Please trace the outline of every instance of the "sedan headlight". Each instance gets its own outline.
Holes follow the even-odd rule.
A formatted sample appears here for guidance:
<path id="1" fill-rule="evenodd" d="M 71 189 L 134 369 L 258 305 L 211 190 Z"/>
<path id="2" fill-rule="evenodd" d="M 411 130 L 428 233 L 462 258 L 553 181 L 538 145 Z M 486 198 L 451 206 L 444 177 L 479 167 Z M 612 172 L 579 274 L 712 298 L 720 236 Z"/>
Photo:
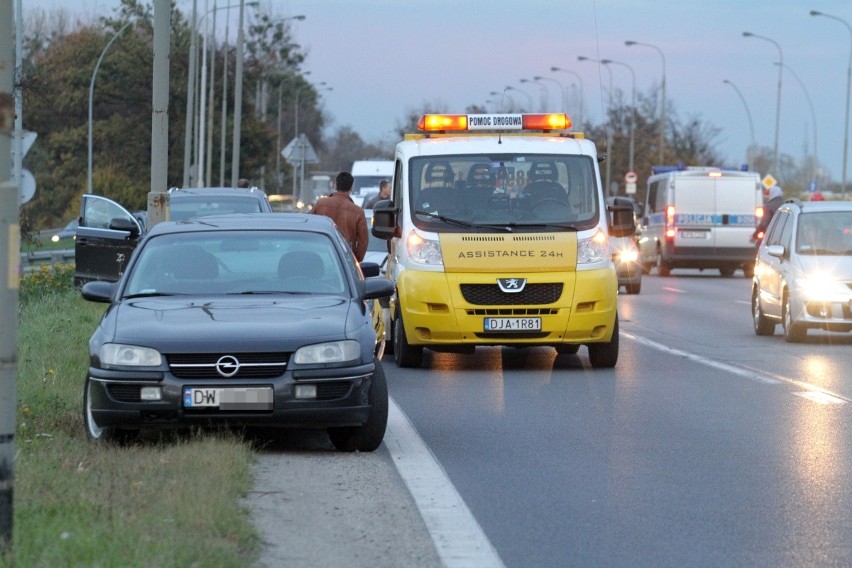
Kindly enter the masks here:
<path id="1" fill-rule="evenodd" d="M 438 241 L 424 238 L 415 232 L 411 232 L 406 239 L 407 252 L 412 261 L 420 264 L 442 266 L 443 262 L 440 244 Z"/>
<path id="2" fill-rule="evenodd" d="M 609 254 L 608 239 L 606 233 L 599 229 L 593 236 L 587 239 L 580 239 L 578 242 L 578 264 L 582 264 L 597 263 L 606 260 Z"/>
<path id="3" fill-rule="evenodd" d="M 121 366 L 148 367 L 157 367 L 161 365 L 162 359 L 161 355 L 157 350 L 145 347 L 129 345 L 108 343 L 101 346 L 99 354 L 101 363 L 105 365 Z"/>
<path id="4" fill-rule="evenodd" d="M 809 297 L 819 299 L 829 296 L 843 295 L 848 297 L 849 293 L 849 288 L 845 283 L 837 280 L 826 274 L 819 274 L 795 279 L 795 286 L 802 292 Z"/>
<path id="5" fill-rule="evenodd" d="M 616 257 L 619 262 L 626 263 L 632 263 L 638 261 L 638 251 L 634 248 L 625 247 L 625 248 L 616 250 Z"/>
<path id="6" fill-rule="evenodd" d="M 293 357 L 294 363 L 299 364 L 337 363 L 355 360 L 359 358 L 361 351 L 359 343 L 354 340 L 342 340 L 300 347 L 295 353 Z"/>

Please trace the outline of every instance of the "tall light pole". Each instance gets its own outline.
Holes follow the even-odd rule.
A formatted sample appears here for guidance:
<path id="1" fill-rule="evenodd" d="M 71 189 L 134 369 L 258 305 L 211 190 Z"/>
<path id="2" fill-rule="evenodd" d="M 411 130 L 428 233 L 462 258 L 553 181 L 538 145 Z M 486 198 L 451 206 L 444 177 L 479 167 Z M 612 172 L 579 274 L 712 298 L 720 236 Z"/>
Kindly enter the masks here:
<path id="1" fill-rule="evenodd" d="M 93 166 L 93 95 L 96 76 L 102 61 L 109 48 L 125 29 L 132 24 L 128 22 L 116 32 L 108 42 L 102 51 L 97 61 L 93 71 L 89 89 L 88 120 L 88 150 L 87 173 L 87 193 L 91 194 L 93 191 L 93 176 L 92 172 Z"/>
<path id="2" fill-rule="evenodd" d="M 244 1 L 241 0 L 240 4 L 237 43 L 235 78 L 235 94 L 234 123 L 232 135 L 232 161 L 231 186 L 236 188 L 239 177 L 242 107 L 243 75 L 244 28 Z"/>
<path id="3" fill-rule="evenodd" d="M 850 34 L 850 47 L 849 62 L 847 68 L 847 84 L 844 133 L 843 157 L 842 164 L 842 174 L 841 195 L 845 200 L 846 194 L 847 170 L 848 148 L 850 113 L 850 87 L 852 87 L 852 26 L 844 20 L 838 17 L 814 10 L 810 11 L 810 16 L 821 16 L 841 22 L 846 27 Z"/>
<path id="4" fill-rule="evenodd" d="M 583 120 L 584 105 L 583 84 L 582 78 L 580 75 L 573 71 L 555 66 L 551 66 L 550 70 L 553 72 L 561 72 L 569 74 L 576 78 L 580 87 L 579 92 L 579 99 L 578 120 L 577 124 L 582 128 Z"/>
<path id="5" fill-rule="evenodd" d="M 537 83 L 541 88 L 544 101 L 543 100 L 544 104 L 541 110 L 545 110 L 549 103 L 549 97 L 546 85 L 536 80 L 520 79 L 520 83 L 524 84 L 527 83 Z"/>
<path id="6" fill-rule="evenodd" d="M 191 182 L 191 170 L 194 140 L 197 154 L 196 162 L 199 167 L 196 175 L 196 179 L 203 177 L 202 164 L 204 154 L 203 150 L 204 98 L 205 93 L 202 87 L 200 96 L 196 97 L 197 90 L 196 81 L 197 40 L 198 30 L 205 21 L 207 16 L 219 10 L 228 10 L 242 6 L 237 4 L 211 8 L 205 12 L 200 18 L 196 18 L 196 8 L 197 0 L 194 0 L 191 21 L 191 34 L 187 96 L 184 149 L 183 185 L 187 187 Z M 207 36 L 205 32 L 204 43 L 204 57 L 202 65 L 202 81 L 206 81 L 206 40 Z M 227 82 L 227 23 L 226 26 L 226 40 L 224 75 Z M 199 98 L 202 108 L 196 121 L 195 98 Z M 259 6 L 259 1 L 251 1 L 244 4 L 248 6 Z M 227 106 L 227 97 L 222 97 L 225 101 L 222 105 Z M 224 163 L 224 150 L 222 150 L 222 163 Z M 225 113 L 223 109 L 223 130 L 224 126 Z M 220 175 L 224 176 L 223 166 Z M 194 132 L 198 137 L 193 136 Z"/>
<path id="7" fill-rule="evenodd" d="M 747 158 L 749 170 L 752 171 L 754 167 L 753 160 L 753 150 L 756 144 L 752 116 L 746 101 L 742 94 L 735 84 L 725 78 L 722 83 L 728 84 L 734 89 L 742 102 L 746 112 L 750 129 L 751 141 L 751 145 L 747 153 Z"/>
<path id="8" fill-rule="evenodd" d="M 615 154 L 613 146 L 612 129 L 610 126 L 605 126 L 606 134 L 606 144 L 605 191 L 605 195 L 609 197 L 611 190 L 611 179 L 612 163 Z M 609 86 L 607 107 L 604 119 L 604 125 L 609 121 L 609 113 L 612 107 L 612 92 L 613 88 L 612 73 L 611 68 L 607 65 L 603 65 L 609 75 Z M 578 61 L 587 61 L 602 64 L 602 61 L 584 56 L 578 56 Z"/>
<path id="9" fill-rule="evenodd" d="M 770 38 L 749 32 L 742 32 L 743 37 L 751 37 L 758 38 L 773 44 L 778 49 L 779 55 L 779 72 L 777 88 L 776 119 L 773 161 L 773 167 L 777 172 L 779 165 L 779 146 L 780 124 L 780 117 L 781 97 L 783 70 L 784 66 L 783 59 L 783 51 L 778 43 Z"/>
<path id="10" fill-rule="evenodd" d="M 628 172 L 634 172 L 634 136 L 636 117 L 636 104 L 635 100 L 636 96 L 636 78 L 635 73 L 632 67 L 625 63 L 608 59 L 604 59 L 600 62 L 605 65 L 615 64 L 625 67 L 630 71 L 632 79 L 631 100 L 631 117 L 629 139 L 629 159 Z"/>
<path id="11" fill-rule="evenodd" d="M 625 46 L 642 46 L 651 48 L 657 51 L 661 57 L 662 63 L 661 98 L 660 131 L 659 154 L 659 161 L 661 165 L 664 164 L 665 156 L 664 152 L 665 144 L 666 118 L 666 65 L 665 56 L 662 50 L 657 46 L 653 44 L 629 40 L 625 41 Z"/>
<path id="12" fill-rule="evenodd" d="M 567 112 L 566 98 L 564 89 L 562 85 L 558 80 L 551 78 L 539 76 L 534 76 L 533 80 L 540 83 L 542 81 L 550 81 L 556 84 L 559 90 L 561 103 L 561 107 L 562 112 Z"/>
<path id="13" fill-rule="evenodd" d="M 532 102 L 532 97 L 525 91 L 519 88 L 511 86 L 507 86 L 504 90 L 517 91 L 525 95 L 527 98 L 530 110 L 531 110 L 533 105 Z"/>
<path id="14" fill-rule="evenodd" d="M 799 77 L 790 66 L 779 62 L 773 63 L 780 66 L 783 65 L 791 74 L 801 87 L 808 103 L 811 112 L 814 131 L 814 160 L 812 166 L 812 181 L 816 181 L 816 164 L 818 157 L 818 144 L 817 129 L 816 116 L 811 98 L 805 85 Z"/>

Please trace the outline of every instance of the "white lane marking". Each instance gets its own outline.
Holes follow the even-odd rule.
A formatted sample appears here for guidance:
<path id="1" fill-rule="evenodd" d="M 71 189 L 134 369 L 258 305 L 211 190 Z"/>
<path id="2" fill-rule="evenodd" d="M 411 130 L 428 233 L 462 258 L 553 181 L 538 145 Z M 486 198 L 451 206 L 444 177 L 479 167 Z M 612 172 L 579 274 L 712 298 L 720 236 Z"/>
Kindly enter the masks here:
<path id="1" fill-rule="evenodd" d="M 389 410 L 388 423 L 384 441 L 402 478 L 410 491 L 430 533 L 441 561 L 446 568 L 483 567 L 504 568 L 502 561 L 475 518 L 461 497 L 434 455 L 421 438 L 405 414 L 393 400 L 389 398 Z"/>
<path id="2" fill-rule="evenodd" d="M 680 289 L 675 288 L 667 286 L 663 286 L 662 289 L 668 291 L 678 293 L 682 293 L 680 294 L 686 293 L 686 290 Z"/>
<path id="3" fill-rule="evenodd" d="M 805 392 L 795 392 L 793 394 L 810 400 L 817 403 L 826 405 L 829 404 L 845 404 L 846 401 L 826 393 L 817 391 L 807 391 Z"/>
<path id="4" fill-rule="evenodd" d="M 696 354 L 672 348 L 648 339 L 621 330 L 622 335 L 647 346 L 673 355 L 680 356 L 705 365 L 765 384 L 776 384 L 787 383 L 806 389 L 806 393 L 793 393 L 811 400 L 825 404 L 829 402 L 845 403 L 851 401 L 847 398 L 810 383 L 784 377 L 774 376 L 739 367 L 700 356 Z"/>

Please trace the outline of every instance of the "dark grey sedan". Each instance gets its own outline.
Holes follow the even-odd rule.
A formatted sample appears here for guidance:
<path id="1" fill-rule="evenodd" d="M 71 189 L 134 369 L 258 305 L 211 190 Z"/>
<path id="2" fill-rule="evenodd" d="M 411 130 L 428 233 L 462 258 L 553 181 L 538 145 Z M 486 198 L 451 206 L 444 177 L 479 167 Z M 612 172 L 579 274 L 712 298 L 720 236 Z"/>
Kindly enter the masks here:
<path id="1" fill-rule="evenodd" d="M 89 342 L 90 362 L 84 389 L 84 416 L 87 433 L 91 439 L 124 441 L 147 429 L 171 429 L 217 424 L 240 426 L 326 428 L 334 445 L 341 451 L 373 451 L 382 443 L 387 419 L 388 395 L 381 363 L 376 357 L 377 336 L 367 303 L 393 294 L 393 285 L 388 279 L 364 277 L 378 275 L 378 265 L 357 263 L 342 236 L 329 218 L 304 214 L 273 214 L 269 213 L 205 217 L 197 220 L 159 223 L 142 238 L 118 283 L 90 282 L 81 289 L 84 299 L 110 304 Z"/>

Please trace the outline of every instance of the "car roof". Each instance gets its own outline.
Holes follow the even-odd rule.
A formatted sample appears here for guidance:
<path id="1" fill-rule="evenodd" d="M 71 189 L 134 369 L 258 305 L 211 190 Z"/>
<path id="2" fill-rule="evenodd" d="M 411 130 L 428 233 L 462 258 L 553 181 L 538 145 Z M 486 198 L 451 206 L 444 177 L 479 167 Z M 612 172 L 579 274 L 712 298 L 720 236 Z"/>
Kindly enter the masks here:
<path id="1" fill-rule="evenodd" d="M 196 196 L 200 195 L 213 196 L 239 196 L 252 195 L 262 199 L 266 195 L 264 191 L 256 187 L 246 188 L 220 187 L 205 187 L 201 188 L 173 188 L 169 189 L 170 199 L 179 199 L 184 196 Z"/>
<path id="2" fill-rule="evenodd" d="M 848 201 L 801 201 L 794 199 L 785 202 L 782 206 L 791 209 L 796 209 L 803 213 L 827 212 L 842 211 L 848 211 L 852 210 L 852 202 Z"/>
<path id="3" fill-rule="evenodd" d="M 213 231 L 222 230 L 278 230 L 304 232 L 317 232 L 329 234 L 334 234 L 335 226 L 332 219 L 325 216 L 302 213 L 241 213 L 237 214 L 215 215 L 201 217 L 178 221 L 160 222 L 150 229 L 150 235 Z"/>

